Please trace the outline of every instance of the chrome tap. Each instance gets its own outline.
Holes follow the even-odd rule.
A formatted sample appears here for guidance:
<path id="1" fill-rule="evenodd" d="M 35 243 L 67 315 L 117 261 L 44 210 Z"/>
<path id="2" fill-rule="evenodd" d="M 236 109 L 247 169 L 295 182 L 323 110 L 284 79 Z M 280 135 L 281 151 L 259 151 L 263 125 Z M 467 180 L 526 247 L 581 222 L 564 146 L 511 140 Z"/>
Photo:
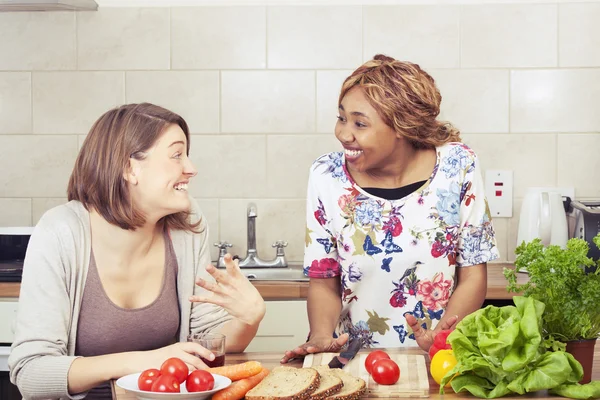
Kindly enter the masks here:
<path id="1" fill-rule="evenodd" d="M 222 242 L 214 243 L 214 246 L 219 248 L 219 256 L 218 258 L 216 267 L 219 268 L 225 268 L 224 257 L 228 252 L 228 248 L 232 247 L 231 243 L 220 241 Z"/>
<path id="2" fill-rule="evenodd" d="M 264 260 L 259 257 L 256 246 L 256 228 L 257 208 L 254 203 L 249 203 L 247 209 L 247 253 L 245 258 L 240 260 L 239 263 L 240 268 L 280 267 L 287 267 L 288 265 L 284 252 L 284 247 L 286 247 L 288 243 L 284 241 L 277 241 L 271 246 L 276 248 L 276 257 L 271 260 Z"/>

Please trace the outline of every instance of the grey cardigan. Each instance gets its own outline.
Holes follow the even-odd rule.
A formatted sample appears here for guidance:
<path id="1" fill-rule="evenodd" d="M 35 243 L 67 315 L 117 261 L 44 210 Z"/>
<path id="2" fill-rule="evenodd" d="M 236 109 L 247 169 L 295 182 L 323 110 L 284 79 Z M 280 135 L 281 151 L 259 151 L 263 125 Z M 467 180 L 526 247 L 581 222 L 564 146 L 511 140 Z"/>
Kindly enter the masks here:
<path id="1" fill-rule="evenodd" d="M 47 211 L 36 226 L 30 239 L 25 260 L 15 330 L 15 336 L 8 362 L 11 381 L 16 384 L 26 399 L 68 398 L 81 399 L 85 394 L 70 396 L 68 392 L 67 377 L 70 366 L 74 359 L 75 344 L 81 302 L 90 260 L 91 246 L 91 232 L 88 212 L 80 202 L 73 201 Z M 195 285 L 195 277 L 213 280 L 204 267 L 210 263 L 208 240 L 208 227 L 196 203 L 192 198 L 192 220 L 202 220 L 202 233 L 196 234 L 180 231 L 171 231 L 171 237 L 178 264 L 177 286 L 180 309 L 180 319 L 179 340 L 186 341 L 188 333 L 215 330 L 232 317 L 223 309 L 211 304 L 189 302 L 189 296 L 205 290 Z"/>

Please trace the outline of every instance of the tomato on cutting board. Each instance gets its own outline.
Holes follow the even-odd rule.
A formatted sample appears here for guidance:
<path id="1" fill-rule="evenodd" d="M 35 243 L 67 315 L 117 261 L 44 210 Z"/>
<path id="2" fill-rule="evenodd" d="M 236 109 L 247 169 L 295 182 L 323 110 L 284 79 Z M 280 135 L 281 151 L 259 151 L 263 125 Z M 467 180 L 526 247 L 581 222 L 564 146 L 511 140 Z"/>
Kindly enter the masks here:
<path id="1" fill-rule="evenodd" d="M 381 350 L 374 350 L 368 355 L 365 361 L 365 368 L 370 375 L 372 371 L 372 365 L 377 361 L 381 359 L 390 359 L 390 356 L 385 352 Z"/>
<path id="2" fill-rule="evenodd" d="M 398 380 L 400 376 L 400 370 L 398 366 L 394 360 L 388 359 L 382 358 L 373 363 L 371 373 L 373 380 L 379 384 L 384 385 L 391 385 L 395 384 Z"/>

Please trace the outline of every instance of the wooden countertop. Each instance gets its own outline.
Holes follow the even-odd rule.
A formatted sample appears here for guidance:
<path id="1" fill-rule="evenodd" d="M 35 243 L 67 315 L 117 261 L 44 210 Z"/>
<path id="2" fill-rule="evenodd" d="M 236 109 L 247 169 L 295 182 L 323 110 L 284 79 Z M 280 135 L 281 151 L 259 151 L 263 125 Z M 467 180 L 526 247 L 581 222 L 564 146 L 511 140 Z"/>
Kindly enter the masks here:
<path id="1" fill-rule="evenodd" d="M 254 360 L 259 361 L 267 368 L 271 369 L 279 365 L 282 354 L 278 352 L 258 352 L 254 353 L 227 354 L 226 358 L 226 364 L 234 364 Z M 442 395 L 439 394 L 439 387 L 429 374 L 430 399 L 444 399 L 448 398 L 467 399 L 465 398 L 476 399 L 468 393 L 454 394 L 451 389 L 446 390 L 446 394 Z M 541 399 L 560 398 L 557 396 L 551 396 L 545 391 L 538 392 L 526 395 L 508 397 L 502 397 L 502 399 L 517 399 L 532 398 Z M 595 346 L 594 364 L 592 378 L 594 380 L 600 380 L 600 345 Z M 113 398 L 117 400 L 136 400 L 135 395 L 127 393 L 122 389 L 114 385 Z M 411 348 L 409 349 L 401 349 L 408 354 L 427 354 L 418 348 Z M 302 360 L 296 360 L 286 365 L 297 367 L 302 367 Z M 429 357 L 425 356 L 427 367 L 429 371 Z M 363 395 L 363 399 L 370 398 Z"/>
<path id="2" fill-rule="evenodd" d="M 293 300 L 306 299 L 308 291 L 308 282 L 272 281 L 252 281 L 265 300 Z M 512 267 L 512 264 L 504 263 L 490 263 L 488 266 L 488 285 L 486 299 L 491 300 L 511 300 L 514 294 L 506 292 L 506 286 L 507 282 L 502 273 L 504 267 Z M 6 283 L 0 282 L 0 297 L 19 297 L 20 283 Z M 526 283 L 528 279 L 528 274 L 519 274 L 519 283 Z"/>

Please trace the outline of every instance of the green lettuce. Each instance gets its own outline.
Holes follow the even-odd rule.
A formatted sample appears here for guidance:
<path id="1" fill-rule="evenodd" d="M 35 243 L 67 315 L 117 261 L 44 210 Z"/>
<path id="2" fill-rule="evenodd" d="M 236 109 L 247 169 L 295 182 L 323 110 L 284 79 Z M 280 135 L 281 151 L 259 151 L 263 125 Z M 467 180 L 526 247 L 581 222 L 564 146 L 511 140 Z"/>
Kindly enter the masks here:
<path id="1" fill-rule="evenodd" d="M 542 332 L 542 315 L 544 311 L 544 304 L 530 297 L 515 296 L 514 300 L 515 306 L 496 307 L 490 306 L 479 310 L 465 317 L 448 337 L 458 364 L 443 377 L 440 387 L 440 394 L 444 392 L 443 386 L 450 381 L 454 392 L 467 391 L 473 395 L 482 398 L 496 398 L 511 394 L 523 394 L 548 389 L 561 396 L 580 399 L 596 398 L 600 397 L 600 382 L 583 385 L 578 384 L 583 375 L 583 370 L 579 362 L 574 359 L 572 355 L 563 351 L 547 351 L 563 347 L 551 340 L 544 340 Z"/>

